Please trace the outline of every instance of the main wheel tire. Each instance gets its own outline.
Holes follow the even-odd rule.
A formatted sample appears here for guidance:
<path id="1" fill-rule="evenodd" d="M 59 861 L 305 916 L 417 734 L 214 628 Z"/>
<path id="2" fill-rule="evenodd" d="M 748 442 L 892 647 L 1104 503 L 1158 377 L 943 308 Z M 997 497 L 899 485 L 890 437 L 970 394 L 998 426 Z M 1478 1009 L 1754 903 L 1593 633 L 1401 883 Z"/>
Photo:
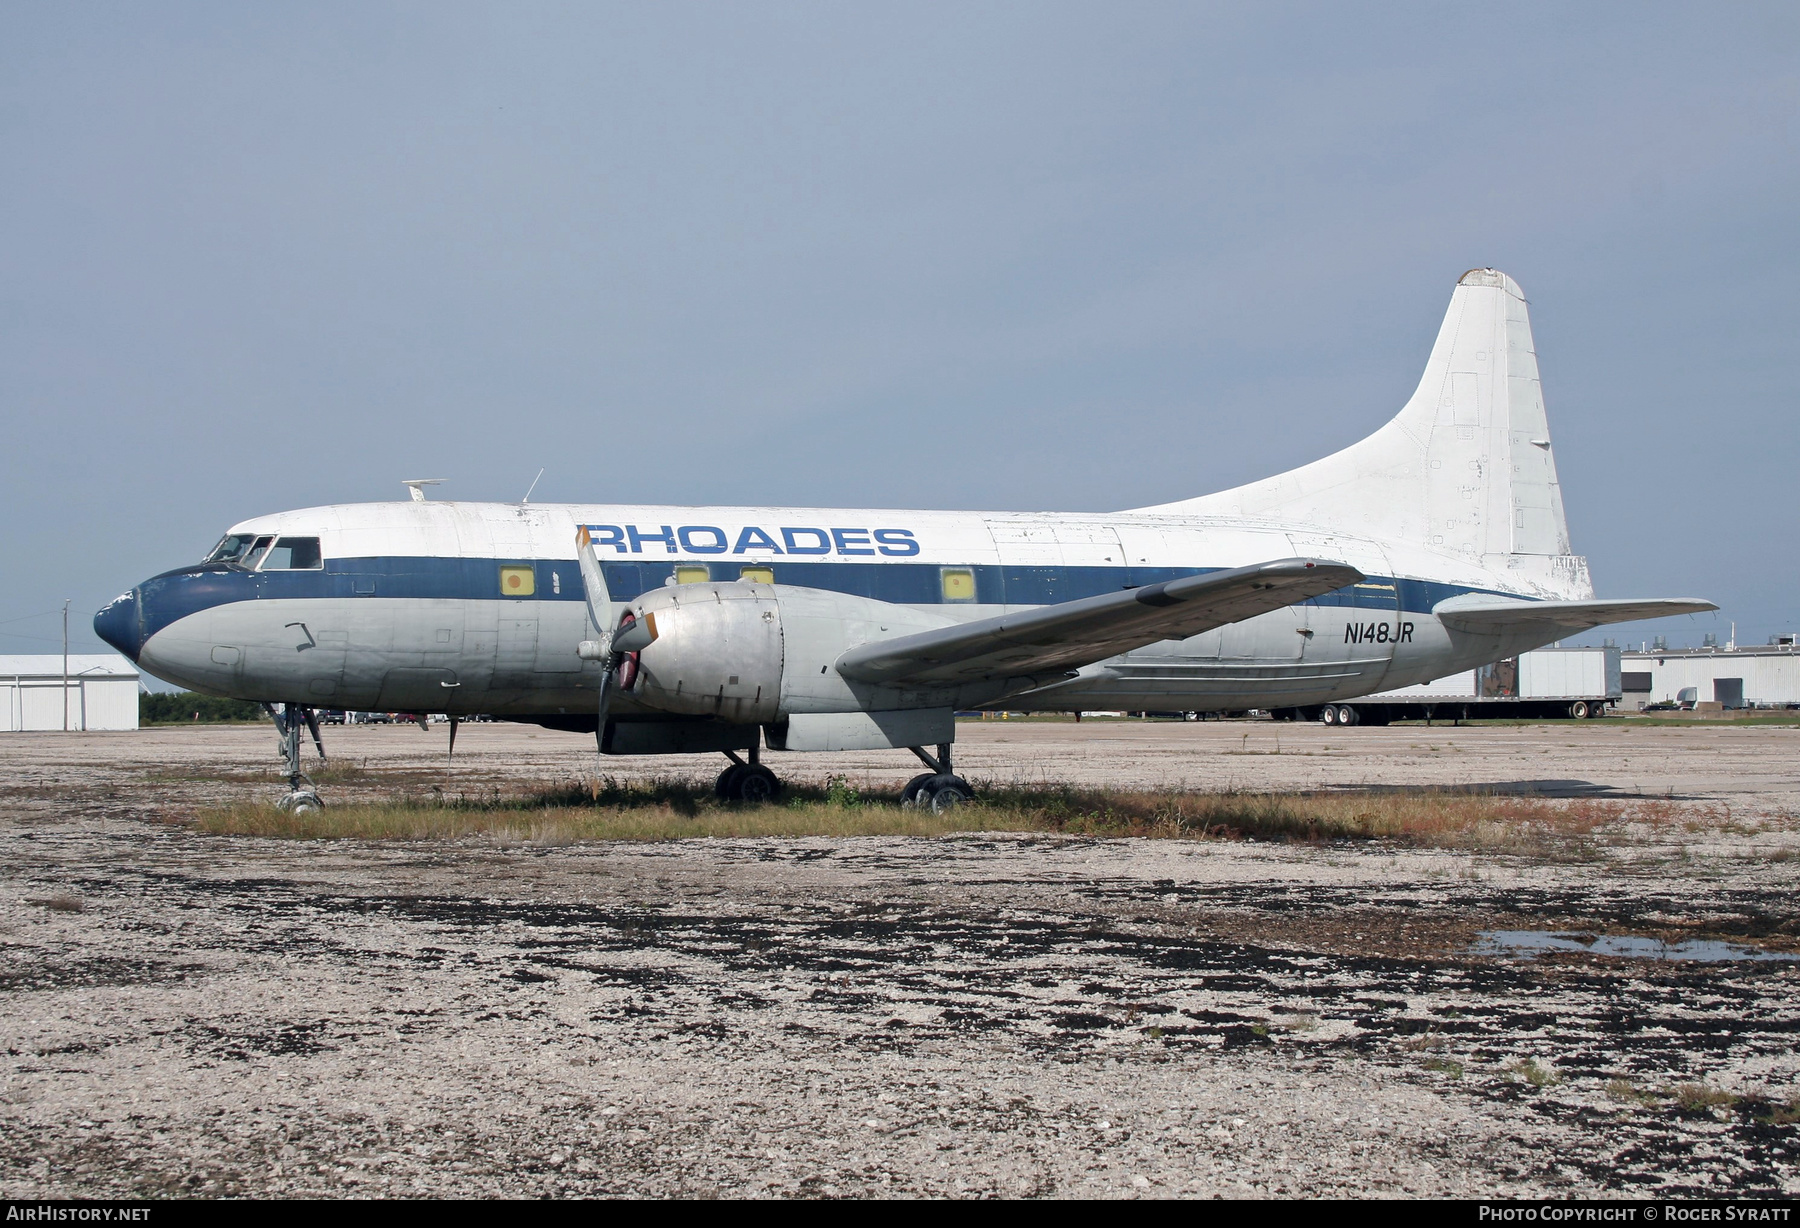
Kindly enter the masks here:
<path id="1" fill-rule="evenodd" d="M 1335 726 L 1338 722 L 1338 708 L 1334 705 L 1327 704 L 1321 710 L 1319 720 L 1327 726 Z"/>
<path id="2" fill-rule="evenodd" d="M 772 800 L 780 791 L 780 782 L 771 770 L 759 764 L 742 767 L 734 785 L 734 800 L 752 804 L 761 804 Z"/>
<path id="3" fill-rule="evenodd" d="M 975 798 L 973 790 L 962 778 L 952 775 L 934 776 L 928 788 L 929 806 L 934 814 L 943 814 Z M 926 796 L 923 790 L 921 796 Z"/>
<path id="4" fill-rule="evenodd" d="M 919 775 L 908 781 L 901 791 L 901 804 L 903 808 L 913 808 L 929 802 L 928 794 L 921 803 L 921 794 L 927 784 L 935 779 L 937 774 L 928 772 Z"/>
<path id="5" fill-rule="evenodd" d="M 737 796 L 736 786 L 739 775 L 747 769 L 747 765 L 733 763 L 721 772 L 715 783 L 715 796 L 721 800 L 735 800 Z"/>
<path id="6" fill-rule="evenodd" d="M 1343 726 L 1353 726 L 1360 724 L 1360 715 L 1355 707 L 1348 705 L 1338 705 L 1338 725 Z"/>

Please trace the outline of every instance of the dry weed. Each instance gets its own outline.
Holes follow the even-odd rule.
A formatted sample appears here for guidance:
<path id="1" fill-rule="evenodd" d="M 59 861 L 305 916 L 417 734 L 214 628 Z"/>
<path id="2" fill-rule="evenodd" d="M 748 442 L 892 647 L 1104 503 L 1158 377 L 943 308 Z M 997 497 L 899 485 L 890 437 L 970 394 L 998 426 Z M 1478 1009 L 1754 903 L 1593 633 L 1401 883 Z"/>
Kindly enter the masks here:
<path id="1" fill-rule="evenodd" d="M 1552 1068 L 1541 1064 L 1534 1059 L 1525 1059 L 1509 1064 L 1505 1069 L 1507 1073 L 1539 1089 L 1562 1082 L 1561 1076 Z"/>
<path id="2" fill-rule="evenodd" d="M 1677 1107 L 1688 1112 L 1704 1112 L 1734 1105 L 1739 1098 L 1733 1094 L 1698 1082 L 1678 1084 L 1669 1089 L 1667 1094 Z"/>
<path id="3" fill-rule="evenodd" d="M 836 776 L 821 785 L 795 785 L 781 802 L 757 806 L 722 803 L 706 788 L 682 780 L 562 782 L 513 793 L 494 786 L 478 792 L 448 793 L 436 788 L 296 815 L 282 813 L 269 804 L 248 802 L 200 812 L 197 826 L 211 833 L 305 838 L 418 839 L 479 837 L 545 843 L 611 839 L 654 840 L 698 837 L 924 835 L 977 831 L 1033 832 L 1068 836 L 1307 842 L 1383 840 L 1406 844 L 1561 857 L 1593 857 L 1595 833 L 1602 827 L 1629 823 L 1661 826 L 1688 820 L 1695 812 L 1661 800 L 1564 800 L 1452 791 L 1337 791 L 1317 794 L 1086 789 L 1067 786 L 983 786 L 978 801 L 942 815 L 902 809 L 886 794 L 870 797 Z M 344 766 L 345 780 L 360 777 L 361 768 Z"/>

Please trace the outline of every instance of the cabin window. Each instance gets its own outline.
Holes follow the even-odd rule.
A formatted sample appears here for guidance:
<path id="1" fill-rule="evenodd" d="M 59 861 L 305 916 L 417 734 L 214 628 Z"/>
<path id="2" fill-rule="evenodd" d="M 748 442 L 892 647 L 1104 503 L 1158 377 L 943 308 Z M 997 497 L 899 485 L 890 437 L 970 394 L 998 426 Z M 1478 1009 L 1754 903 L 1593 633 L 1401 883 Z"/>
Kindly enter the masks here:
<path id="1" fill-rule="evenodd" d="M 954 602 L 972 602 L 977 598 L 975 577 L 971 568 L 944 568 L 941 572 L 942 594 L 945 601 Z"/>
<path id="2" fill-rule="evenodd" d="M 283 536 L 264 555 L 261 564 L 261 571 L 319 569 L 322 565 L 320 539 L 315 537 L 289 537 Z"/>
<path id="3" fill-rule="evenodd" d="M 773 569 L 769 566 L 743 566 L 740 571 L 740 579 L 744 581 L 767 584 L 775 583 Z"/>
<path id="4" fill-rule="evenodd" d="M 675 584 L 683 584 L 702 583 L 710 580 L 710 573 L 709 568 L 703 565 L 677 566 L 675 570 Z"/>

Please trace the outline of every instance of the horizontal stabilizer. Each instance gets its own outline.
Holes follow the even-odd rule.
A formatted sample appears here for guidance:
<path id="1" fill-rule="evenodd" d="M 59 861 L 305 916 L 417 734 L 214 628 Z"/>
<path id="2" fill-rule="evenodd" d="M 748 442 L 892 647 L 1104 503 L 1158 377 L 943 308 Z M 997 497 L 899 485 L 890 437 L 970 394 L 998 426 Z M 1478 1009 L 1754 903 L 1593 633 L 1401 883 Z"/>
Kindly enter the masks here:
<path id="1" fill-rule="evenodd" d="M 986 679 L 1055 678 L 1089 664 L 1165 639 L 1183 639 L 1360 582 L 1364 575 L 1346 564 L 1306 559 L 1286 559 L 1208 573 L 865 644 L 847 652 L 836 662 L 839 672 L 850 679 L 879 684 L 950 685 Z"/>
<path id="2" fill-rule="evenodd" d="M 1689 598 L 1564 601 L 1526 601 L 1470 594 L 1441 601 L 1432 611 L 1445 626 L 1462 632 L 1494 634 L 1541 629 L 1548 632 L 1569 632 L 1617 623 L 1707 612 L 1719 609 L 1715 603 L 1701 599 Z"/>

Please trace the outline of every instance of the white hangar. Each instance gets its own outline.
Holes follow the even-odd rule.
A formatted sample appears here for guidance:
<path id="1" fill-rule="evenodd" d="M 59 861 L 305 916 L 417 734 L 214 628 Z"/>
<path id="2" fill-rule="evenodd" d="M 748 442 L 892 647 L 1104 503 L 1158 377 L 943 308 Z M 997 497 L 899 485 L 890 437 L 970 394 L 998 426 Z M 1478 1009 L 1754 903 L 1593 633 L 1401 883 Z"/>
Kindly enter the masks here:
<path id="1" fill-rule="evenodd" d="M 1781 707 L 1800 703 L 1800 656 L 1792 636 L 1782 636 L 1766 647 L 1715 647 L 1624 651 L 1621 665 L 1622 697 L 1618 709 L 1630 712 L 1654 703 L 1691 702 L 1716 702 L 1726 709 Z"/>
<path id="2" fill-rule="evenodd" d="M 100 654 L 72 654 L 65 659 L 62 655 L 0 655 L 0 732 L 130 730 L 139 728 L 139 671 L 124 656 L 114 653 Z"/>

